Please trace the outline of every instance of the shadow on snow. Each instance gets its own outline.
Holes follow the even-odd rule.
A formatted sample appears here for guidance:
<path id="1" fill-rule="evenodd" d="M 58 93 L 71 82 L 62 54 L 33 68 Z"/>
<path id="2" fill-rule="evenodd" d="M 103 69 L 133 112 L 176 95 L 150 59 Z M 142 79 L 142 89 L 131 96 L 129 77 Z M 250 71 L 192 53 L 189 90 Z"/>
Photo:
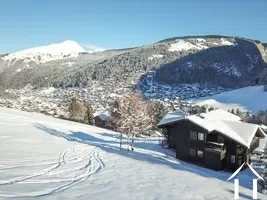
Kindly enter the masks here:
<path id="1" fill-rule="evenodd" d="M 104 151 L 122 156 L 140 161 L 147 162 L 154 164 L 167 166 L 171 168 L 176 170 L 189 172 L 198 175 L 202 176 L 206 178 L 212 178 L 217 179 L 228 182 L 234 182 L 232 181 L 227 181 L 227 178 L 232 174 L 224 172 L 219 172 L 215 171 L 188 163 L 179 160 L 166 154 L 171 151 L 164 149 L 155 143 L 155 142 L 159 140 L 153 139 L 144 140 L 138 139 L 135 143 L 135 147 L 142 149 L 149 150 L 150 152 L 146 154 L 141 152 L 135 151 L 128 151 L 123 148 L 122 147 L 122 151 L 119 147 L 120 138 L 120 134 L 114 135 L 107 133 L 93 133 L 93 134 L 81 132 L 75 132 L 69 130 L 70 134 L 59 131 L 55 129 L 50 128 L 40 124 L 33 125 L 38 129 L 43 131 L 51 135 L 63 138 L 69 141 L 78 142 L 84 144 L 92 145 L 98 147 Z M 240 176 L 240 185 L 247 188 L 251 189 L 251 187 L 247 181 L 247 179 L 242 181 L 242 179 Z M 113 137 L 109 140 L 105 140 L 92 135 L 106 136 Z M 123 145 L 128 144 L 124 136 Z M 160 155 L 152 152 L 159 152 L 164 153 Z"/>

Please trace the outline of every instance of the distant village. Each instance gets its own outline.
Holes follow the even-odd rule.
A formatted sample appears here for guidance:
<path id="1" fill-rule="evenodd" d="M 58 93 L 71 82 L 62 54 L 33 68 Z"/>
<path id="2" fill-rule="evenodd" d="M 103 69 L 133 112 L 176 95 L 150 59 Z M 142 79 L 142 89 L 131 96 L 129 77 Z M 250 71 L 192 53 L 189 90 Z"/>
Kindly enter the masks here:
<path id="1" fill-rule="evenodd" d="M 0 106 L 22 110 L 24 111 L 41 113 L 58 118 L 69 118 L 69 114 L 68 109 L 70 101 L 74 96 L 79 102 L 89 102 L 92 106 L 94 113 L 94 117 L 96 117 L 98 121 L 102 121 L 98 119 L 106 120 L 108 115 L 108 111 L 110 107 L 110 103 L 114 101 L 115 99 L 132 91 L 135 83 L 133 80 L 129 86 L 125 85 L 124 82 L 116 82 L 116 87 L 114 87 L 114 79 L 110 78 L 110 79 L 104 83 L 94 82 L 90 87 L 86 88 L 55 88 L 51 87 L 49 88 L 37 89 L 29 85 L 22 89 L 11 89 L 5 90 L 3 95 L 0 98 Z M 174 98 L 156 98 L 148 97 L 153 102 L 159 102 L 164 105 L 165 108 L 170 111 L 180 111 L 187 112 L 191 109 L 193 105 L 184 100 L 181 100 L 178 96 L 174 95 L 175 93 L 171 96 Z M 103 122 L 99 122 L 100 124 Z"/>
<path id="2" fill-rule="evenodd" d="M 52 87 L 46 88 L 36 88 L 28 84 L 24 89 L 6 89 L 0 96 L 0 106 L 22 110 L 24 111 L 41 113 L 58 118 L 69 119 L 69 110 L 68 110 L 71 99 L 74 97 L 81 102 L 88 102 L 92 107 L 94 115 L 96 119 L 96 125 L 103 126 L 103 121 L 108 120 L 110 104 L 117 98 L 127 94 L 134 90 L 143 94 L 144 97 L 152 102 L 158 102 L 163 105 L 166 110 L 171 111 L 178 111 L 184 113 L 196 113 L 205 111 L 207 105 L 201 108 L 187 101 L 193 98 L 199 98 L 205 96 L 209 96 L 227 91 L 227 89 L 219 87 L 207 87 L 197 84 L 192 84 L 190 85 L 184 84 L 172 86 L 166 85 L 159 85 L 154 80 L 155 73 L 152 69 L 145 77 L 141 77 L 146 73 L 140 71 L 141 81 L 138 81 L 138 78 L 132 78 L 129 76 L 121 80 L 115 77 L 110 77 L 105 80 L 105 82 L 93 81 L 91 85 L 86 88 L 76 88 L 72 87 L 68 88 L 56 88 Z"/>

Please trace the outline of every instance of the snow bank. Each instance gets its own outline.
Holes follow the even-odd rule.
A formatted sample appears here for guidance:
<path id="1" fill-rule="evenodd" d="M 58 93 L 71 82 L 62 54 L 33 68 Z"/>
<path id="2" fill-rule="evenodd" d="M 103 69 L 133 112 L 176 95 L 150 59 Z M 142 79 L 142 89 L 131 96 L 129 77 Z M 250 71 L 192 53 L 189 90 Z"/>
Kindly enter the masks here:
<path id="1" fill-rule="evenodd" d="M 239 109 L 244 111 L 248 111 L 252 113 L 255 113 L 261 110 L 267 110 L 267 92 L 264 92 L 264 87 L 262 86 L 254 86 L 252 87 L 247 87 L 222 93 L 210 97 L 206 97 L 198 99 L 194 99 L 190 101 L 198 105 L 206 105 L 204 104 L 210 105 L 217 108 L 228 109 L 232 109 L 232 108 L 236 109 L 239 108 Z"/>
<path id="2" fill-rule="evenodd" d="M 226 40 L 223 38 L 221 38 L 220 41 L 221 41 L 221 45 L 228 46 L 237 46 L 238 44 L 237 43 Z"/>
<path id="3" fill-rule="evenodd" d="M 154 60 L 156 58 L 163 58 L 163 55 L 161 54 L 156 54 L 151 56 L 147 59 L 150 60 Z"/>
<path id="4" fill-rule="evenodd" d="M 170 52 L 181 51 L 185 51 L 193 49 L 198 50 L 205 49 L 209 48 L 207 46 L 200 44 L 196 43 L 198 44 L 193 44 L 187 41 L 183 40 L 177 40 L 176 43 L 171 44 L 170 48 L 169 49 Z"/>
<path id="5" fill-rule="evenodd" d="M 41 91 L 40 92 L 44 94 L 48 94 L 52 93 L 57 89 L 53 87 L 49 87 L 51 88 L 44 89 Z"/>
<path id="6" fill-rule="evenodd" d="M 66 63 L 62 63 L 61 65 L 65 65 L 69 67 L 73 66 L 75 63 L 76 62 L 64 62 Z"/>
<path id="7" fill-rule="evenodd" d="M 206 42 L 206 40 L 202 38 L 197 38 L 196 40 L 199 42 Z"/>

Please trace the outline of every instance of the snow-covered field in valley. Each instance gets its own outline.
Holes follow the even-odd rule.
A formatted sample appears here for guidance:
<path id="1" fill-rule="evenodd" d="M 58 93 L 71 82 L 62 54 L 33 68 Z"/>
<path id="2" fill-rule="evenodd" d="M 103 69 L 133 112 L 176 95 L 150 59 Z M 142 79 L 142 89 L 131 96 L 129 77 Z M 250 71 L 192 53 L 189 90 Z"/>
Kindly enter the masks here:
<path id="1" fill-rule="evenodd" d="M 193 100 L 191 101 L 199 105 L 205 105 L 205 104 L 213 106 L 217 108 L 227 109 L 238 108 L 245 111 L 250 111 L 251 113 L 255 113 L 261 110 L 267 110 L 267 92 L 264 91 L 264 87 L 262 86 L 251 86 L 247 87 L 222 93 L 213 96 L 200 98 L 200 99 Z"/>
<path id="2" fill-rule="evenodd" d="M 113 132 L 94 127 L 57 119 L 35 113 L 29 113 L 0 107 L 0 199 L 70 199 L 125 200 L 150 200 L 154 199 L 167 200 L 187 199 L 196 200 L 214 199 L 219 200 L 233 199 L 233 183 L 225 180 L 232 174 L 223 172 L 217 172 L 176 160 L 170 151 L 161 148 L 158 144 L 158 139 L 147 139 L 143 138 L 136 141 L 136 147 L 134 152 L 128 152 L 125 148 L 119 151 L 119 135 Z M 244 171 L 239 175 L 240 183 L 240 199 L 251 199 L 252 193 L 252 182 L 251 173 Z M 264 195 L 258 194 L 259 199 L 267 199 Z"/>

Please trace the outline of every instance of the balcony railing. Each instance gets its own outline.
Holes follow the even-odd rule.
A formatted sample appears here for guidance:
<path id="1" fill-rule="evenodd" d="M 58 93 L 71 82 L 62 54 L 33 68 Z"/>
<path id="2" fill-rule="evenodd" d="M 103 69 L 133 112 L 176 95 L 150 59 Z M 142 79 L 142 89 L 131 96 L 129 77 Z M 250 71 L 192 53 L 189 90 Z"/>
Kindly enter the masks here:
<path id="1" fill-rule="evenodd" d="M 219 143 L 210 141 L 206 141 L 206 148 L 216 149 L 220 150 L 224 150 L 225 148 L 224 144 L 223 143 Z"/>
<path id="2" fill-rule="evenodd" d="M 221 160 L 225 157 L 226 151 L 225 145 L 222 143 L 218 143 L 210 141 L 207 141 L 206 144 L 205 148 L 207 149 L 205 150 L 211 150 L 209 151 L 218 152 L 216 153 L 220 154 L 220 158 Z"/>

